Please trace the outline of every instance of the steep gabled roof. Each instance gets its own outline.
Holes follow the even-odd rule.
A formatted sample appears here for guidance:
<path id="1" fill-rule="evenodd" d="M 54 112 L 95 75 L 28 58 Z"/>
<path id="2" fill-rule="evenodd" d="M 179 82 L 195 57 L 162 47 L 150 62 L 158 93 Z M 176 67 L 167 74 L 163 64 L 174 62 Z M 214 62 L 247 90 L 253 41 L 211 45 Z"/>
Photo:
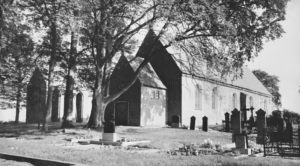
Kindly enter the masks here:
<path id="1" fill-rule="evenodd" d="M 166 50 L 172 57 L 176 63 L 176 64 L 183 74 L 203 79 L 207 81 L 213 82 L 236 88 L 247 90 L 256 93 L 254 92 L 267 96 L 272 96 L 270 93 L 262 84 L 250 70 L 246 67 L 243 68 L 243 73 L 242 77 L 238 78 L 233 81 L 233 76 L 229 76 L 225 79 L 213 74 L 206 71 L 207 69 L 204 60 L 191 61 L 188 57 L 185 52 L 178 48 L 174 46 L 166 47 Z M 149 45 L 154 37 L 155 33 L 151 30 L 150 30 L 143 41 L 141 46 L 138 51 L 137 56 L 143 57 L 143 53 L 149 51 Z M 163 46 L 169 43 L 165 41 L 160 39 L 159 43 Z"/>
<path id="2" fill-rule="evenodd" d="M 246 67 L 244 67 L 243 70 L 243 74 L 242 78 L 239 78 L 233 81 L 232 80 L 232 84 L 237 86 L 249 89 L 266 94 L 267 95 L 271 96 L 271 94 L 266 88 L 257 78 L 252 72 L 251 70 Z"/>
<path id="3" fill-rule="evenodd" d="M 152 64 L 148 64 L 142 69 L 143 70 L 139 73 L 138 78 L 143 85 L 146 86 L 158 88 L 166 89 L 165 85 L 163 84 L 154 70 L 151 65 Z M 138 66 L 142 63 L 143 59 L 139 57 L 136 57 L 135 60 L 130 63 L 134 71 L 138 68 Z"/>

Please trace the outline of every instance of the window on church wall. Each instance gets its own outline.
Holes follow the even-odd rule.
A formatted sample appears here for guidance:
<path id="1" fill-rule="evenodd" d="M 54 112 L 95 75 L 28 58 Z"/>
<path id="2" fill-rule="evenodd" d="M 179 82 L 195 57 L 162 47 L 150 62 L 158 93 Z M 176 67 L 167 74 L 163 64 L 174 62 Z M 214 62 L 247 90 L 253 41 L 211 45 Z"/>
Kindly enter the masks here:
<path id="1" fill-rule="evenodd" d="M 202 89 L 200 85 L 196 85 L 195 96 L 195 109 L 197 110 L 201 110 L 202 108 Z"/>
<path id="2" fill-rule="evenodd" d="M 161 95 L 160 96 L 160 91 L 158 90 L 152 90 L 152 94 L 151 98 L 154 99 L 160 99 Z"/>
<path id="3" fill-rule="evenodd" d="M 236 108 L 237 108 L 237 96 L 235 92 L 232 97 L 232 103 L 233 109 Z"/>
<path id="4" fill-rule="evenodd" d="M 249 102 L 250 107 L 253 107 L 253 97 L 251 96 L 250 95 Z"/>
<path id="5" fill-rule="evenodd" d="M 267 100 L 265 98 L 264 103 L 264 111 L 267 111 Z"/>
<path id="6" fill-rule="evenodd" d="M 155 99 L 156 94 L 154 89 L 153 91 L 152 89 L 152 99 Z"/>
<path id="7" fill-rule="evenodd" d="M 156 90 L 156 98 L 159 99 L 160 99 L 160 91 L 158 90 Z"/>
<path id="8" fill-rule="evenodd" d="M 218 96 L 217 92 L 217 88 L 215 88 L 217 87 L 213 88 L 212 95 L 212 109 L 216 109 L 217 99 L 217 94 Z"/>

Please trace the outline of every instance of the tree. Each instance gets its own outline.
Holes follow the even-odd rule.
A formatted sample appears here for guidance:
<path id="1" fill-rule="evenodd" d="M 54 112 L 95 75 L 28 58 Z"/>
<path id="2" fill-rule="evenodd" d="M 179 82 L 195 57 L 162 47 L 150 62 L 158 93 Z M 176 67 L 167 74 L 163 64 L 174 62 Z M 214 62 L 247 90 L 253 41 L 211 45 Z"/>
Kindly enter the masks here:
<path id="1" fill-rule="evenodd" d="M 58 56 L 61 44 L 61 31 L 60 25 L 63 25 L 64 20 L 68 17 L 65 13 L 65 8 L 68 3 L 68 0 L 26 0 L 20 2 L 19 5 L 21 7 L 25 10 L 29 11 L 29 14 L 27 14 L 29 22 L 33 23 L 36 29 L 41 28 L 46 28 L 47 33 L 43 39 L 43 43 L 40 49 L 40 54 L 45 55 L 49 57 L 48 66 L 48 73 L 47 83 L 48 81 L 47 89 L 48 89 L 47 93 L 47 97 L 46 108 L 44 111 L 43 130 L 47 130 L 47 122 L 51 119 L 50 115 L 52 107 L 52 93 L 53 89 L 52 84 L 54 79 L 53 78 L 54 68 L 56 64 L 60 57 Z"/>
<path id="2" fill-rule="evenodd" d="M 300 119 L 300 114 L 296 112 L 288 110 L 289 109 L 283 109 L 282 113 L 283 111 L 283 118 L 290 120 L 292 123 L 297 124 Z"/>
<path id="3" fill-rule="evenodd" d="M 15 20 L 13 18 L 17 13 L 13 10 L 15 9 L 15 5 L 14 4 L 16 0 L 2 0 L 0 4 L 0 49 L 4 47 L 5 45 L 5 35 L 2 35 L 8 30 L 10 25 L 14 24 L 15 23 L 11 20 Z"/>
<path id="4" fill-rule="evenodd" d="M 72 4 L 71 2 L 65 5 L 65 13 L 69 16 L 68 19 L 65 19 L 63 30 L 65 33 L 66 38 L 70 39 L 63 42 L 62 41 L 62 46 L 59 57 L 60 56 L 61 57 L 60 66 L 62 68 L 65 70 L 66 86 L 65 92 L 64 109 L 62 128 L 71 127 L 73 127 L 71 114 L 73 111 L 73 93 L 74 81 L 73 77 L 76 70 L 76 66 L 78 65 L 80 56 L 85 50 L 85 49 L 78 52 L 78 43 L 79 25 L 77 24 L 80 24 L 79 19 L 79 7 L 75 0 Z"/>
<path id="5" fill-rule="evenodd" d="M 159 40 L 165 39 L 168 42 L 162 47 L 166 48 L 172 45 L 176 46 L 185 51 L 190 57 L 192 61 L 206 60 L 210 66 L 214 67 L 218 71 L 222 73 L 227 73 L 240 68 L 246 61 L 255 57 L 262 48 L 264 40 L 273 40 L 279 37 L 284 32 L 279 22 L 284 19 L 287 0 L 272 1 L 242 0 L 238 1 L 226 0 L 201 0 L 197 1 L 189 0 L 172 0 L 168 1 L 162 0 L 154 0 L 150 1 L 138 0 L 113 0 L 109 1 L 101 0 L 97 1 L 93 0 L 81 0 L 83 20 L 85 26 L 82 31 L 84 36 L 88 39 L 86 45 L 91 47 L 91 55 L 94 61 L 96 72 L 94 99 L 96 108 L 92 109 L 88 127 L 95 127 L 101 125 L 104 121 L 104 112 L 107 105 L 111 102 L 116 99 L 130 87 L 135 81 L 138 74 L 146 64 L 150 61 L 151 57 L 156 51 L 160 51 L 157 44 Z M 145 53 L 143 61 L 137 69 L 132 80 L 119 91 L 113 93 L 109 91 L 110 72 L 107 69 L 112 67 L 112 59 L 122 51 L 128 41 L 133 38 L 136 34 L 147 28 L 153 29 L 155 34 L 149 44 L 150 48 L 148 52 Z"/>
<path id="6" fill-rule="evenodd" d="M 30 73 L 35 65 L 34 48 L 34 44 L 30 36 L 25 32 L 29 30 L 28 26 L 23 25 L 19 25 L 15 27 L 11 27 L 9 35 L 6 33 L 10 39 L 5 48 L 2 49 L 0 53 L 2 55 L 0 59 L 1 65 L 0 72 L 6 76 L 1 89 L 1 97 L 7 100 L 12 101 L 17 101 L 15 106 L 16 110 L 15 123 L 19 123 L 19 115 L 21 104 L 24 100 L 25 97 L 26 85 L 29 79 Z"/>
<path id="7" fill-rule="evenodd" d="M 278 77 L 274 75 L 270 75 L 266 72 L 261 70 L 254 70 L 253 73 L 261 82 L 267 89 L 272 95 L 273 96 L 272 99 L 273 103 L 278 107 L 282 106 L 281 105 L 281 94 L 279 92 L 279 81 Z"/>

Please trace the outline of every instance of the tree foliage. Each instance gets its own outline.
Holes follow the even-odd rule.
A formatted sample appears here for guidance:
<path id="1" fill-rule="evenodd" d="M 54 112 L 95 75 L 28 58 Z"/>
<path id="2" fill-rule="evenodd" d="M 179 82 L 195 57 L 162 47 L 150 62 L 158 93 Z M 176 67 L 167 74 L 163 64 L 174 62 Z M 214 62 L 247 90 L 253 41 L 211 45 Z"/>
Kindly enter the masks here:
<path id="1" fill-rule="evenodd" d="M 16 111 L 16 115 L 15 122 L 18 123 L 19 119 L 19 113 L 21 105 L 25 98 L 26 86 L 32 71 L 35 65 L 34 48 L 34 44 L 29 34 L 28 33 L 29 29 L 26 25 L 20 24 L 19 25 L 15 24 L 14 26 L 10 26 L 10 32 L 6 34 L 7 42 L 5 47 L 1 49 L 0 54 L 1 52 L 0 65 L 1 63 L 0 71 L 3 78 L 2 86 L 0 87 L 1 93 L 0 97 L 6 101 L 11 102 L 15 104 Z M 16 103 L 13 102 L 16 101 Z"/>
<path id="2" fill-rule="evenodd" d="M 239 68 L 243 65 L 245 61 L 252 59 L 262 49 L 264 40 L 272 40 L 280 37 L 283 31 L 279 21 L 284 20 L 285 11 L 287 0 L 272 1 L 240 0 L 241 1 L 223 0 L 202 0 L 198 1 L 190 0 L 175 0 L 165 1 L 161 0 L 145 1 L 141 0 L 137 1 L 123 1 L 119 0 L 109 1 L 104 1 L 84 0 L 82 3 L 82 12 L 85 26 L 82 30 L 83 34 L 86 38 L 86 42 L 91 48 L 91 54 L 94 60 L 96 69 L 96 88 L 95 98 L 97 98 L 97 116 L 102 117 L 105 109 L 106 105 L 118 97 L 132 85 L 135 80 L 134 79 L 120 91 L 113 94 L 108 93 L 109 81 L 109 75 L 106 71 L 107 66 L 110 66 L 111 61 L 134 35 L 149 27 L 155 31 L 156 37 L 150 45 L 151 47 L 145 56 L 144 60 L 135 72 L 135 76 L 151 58 L 151 55 L 156 51 L 155 44 L 158 40 L 165 40 L 165 48 L 173 45 L 185 51 L 192 61 L 199 61 L 204 60 L 218 71 L 222 73 L 227 73 Z"/>
<path id="3" fill-rule="evenodd" d="M 26 12 L 26 21 L 37 31 L 46 31 L 42 43 L 38 48 L 39 57 L 46 55 L 48 62 L 48 101 L 52 101 L 51 96 L 51 83 L 55 74 L 54 69 L 58 64 L 65 69 L 67 74 L 72 70 L 81 77 L 86 79 L 94 91 L 93 100 L 95 104 L 90 117 L 89 126 L 99 126 L 104 122 L 104 112 L 107 105 L 116 99 L 128 89 L 135 81 L 139 73 L 150 60 L 153 54 L 161 49 L 157 47 L 157 41 L 164 41 L 164 48 L 174 46 L 183 51 L 188 56 L 187 60 L 194 64 L 203 61 L 220 73 L 228 73 L 238 70 L 248 60 L 254 58 L 263 47 L 264 41 L 277 39 L 284 32 L 280 24 L 285 18 L 285 11 L 288 0 L 266 0 L 262 1 L 256 0 L 153 0 L 78 0 L 71 1 L 66 0 L 18 0 L 19 7 Z M 145 53 L 143 62 L 137 68 L 131 81 L 119 91 L 109 92 L 111 72 L 114 68 L 114 60 L 121 54 L 131 49 L 133 41 L 138 40 L 145 31 L 152 30 L 155 34 L 149 46 L 149 50 Z M 47 112 L 49 112 L 51 103 L 47 101 Z M 0 11 L 4 11 L 3 4 Z M 74 70 L 78 65 L 78 71 Z"/>
<path id="4" fill-rule="evenodd" d="M 275 105 L 279 107 L 282 103 L 281 102 L 281 94 L 279 92 L 279 81 L 278 77 L 274 75 L 270 75 L 266 72 L 261 70 L 254 70 L 253 72 L 254 74 L 261 82 L 267 89 L 272 95 L 272 100 Z"/>

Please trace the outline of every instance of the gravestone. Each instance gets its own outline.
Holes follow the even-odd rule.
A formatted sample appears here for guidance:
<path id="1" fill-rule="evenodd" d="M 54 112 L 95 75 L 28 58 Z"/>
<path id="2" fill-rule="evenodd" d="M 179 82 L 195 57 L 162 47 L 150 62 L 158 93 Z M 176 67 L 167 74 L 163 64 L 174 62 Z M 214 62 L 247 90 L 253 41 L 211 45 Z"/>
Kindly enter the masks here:
<path id="1" fill-rule="evenodd" d="M 286 142 L 292 143 L 293 141 L 293 127 L 291 122 L 288 118 L 286 121 L 286 132 L 285 137 L 286 135 L 285 139 L 286 137 Z"/>
<path id="2" fill-rule="evenodd" d="M 257 136 L 256 140 L 257 144 L 263 144 L 264 142 L 264 137 L 265 133 L 264 133 L 266 129 L 266 112 L 264 110 L 260 109 L 256 112 L 257 116 L 256 124 L 257 130 Z"/>
<path id="3" fill-rule="evenodd" d="M 175 115 L 172 116 L 172 121 L 171 126 L 174 128 L 178 128 L 181 126 L 179 124 L 180 120 L 179 116 Z"/>
<path id="4" fill-rule="evenodd" d="M 277 118 L 277 122 L 278 126 L 277 124 L 277 129 L 279 133 L 283 133 L 284 129 L 284 122 L 283 118 Z"/>
<path id="5" fill-rule="evenodd" d="M 60 109 L 61 100 L 60 99 L 61 95 L 59 90 L 58 87 L 56 87 L 53 93 L 52 103 L 52 107 L 51 120 L 53 122 L 57 122 L 59 121 Z"/>
<path id="6" fill-rule="evenodd" d="M 230 121 L 229 117 L 230 115 L 227 111 L 225 114 L 225 132 L 229 132 L 230 130 Z"/>
<path id="7" fill-rule="evenodd" d="M 246 133 L 242 133 L 241 122 L 241 112 L 236 109 L 235 108 L 232 112 L 232 120 L 231 118 L 232 124 L 232 141 L 235 142 L 236 149 L 242 154 L 247 154 L 247 155 L 251 154 L 251 149 L 248 149 L 248 142 Z"/>
<path id="8" fill-rule="evenodd" d="M 232 126 L 232 142 L 235 142 L 235 136 L 240 134 L 242 133 L 241 124 L 241 115 L 240 111 L 239 111 L 235 108 L 232 112 L 232 120 L 231 118 Z"/>
<path id="9" fill-rule="evenodd" d="M 202 130 L 206 132 L 208 131 L 208 119 L 205 115 L 202 119 L 202 123 L 203 121 L 202 126 Z"/>
<path id="10" fill-rule="evenodd" d="M 190 120 L 190 130 L 195 130 L 195 123 L 196 119 L 193 115 Z"/>
<path id="11" fill-rule="evenodd" d="M 233 115 L 231 113 L 230 118 L 230 128 L 232 131 L 232 125 L 233 127 L 232 123 L 234 123 L 232 121 L 233 117 L 232 119 Z"/>
<path id="12" fill-rule="evenodd" d="M 235 135 L 235 142 L 236 148 L 241 154 L 245 154 L 249 155 L 251 154 L 251 150 L 252 149 L 248 148 L 248 142 L 247 135 L 244 133 L 240 134 Z"/>
<path id="13" fill-rule="evenodd" d="M 46 83 L 44 79 L 42 74 L 38 68 L 37 67 L 33 73 L 33 75 L 31 78 L 27 87 L 27 96 L 26 115 L 26 123 L 41 123 L 43 118 L 43 113 L 45 109 L 46 95 Z"/>
<path id="14" fill-rule="evenodd" d="M 117 137 L 117 133 L 115 133 L 115 112 L 113 111 L 109 112 L 108 112 L 105 117 L 104 128 L 104 132 L 102 134 L 102 140 L 105 141 L 112 142 L 116 142 L 118 138 Z"/>

